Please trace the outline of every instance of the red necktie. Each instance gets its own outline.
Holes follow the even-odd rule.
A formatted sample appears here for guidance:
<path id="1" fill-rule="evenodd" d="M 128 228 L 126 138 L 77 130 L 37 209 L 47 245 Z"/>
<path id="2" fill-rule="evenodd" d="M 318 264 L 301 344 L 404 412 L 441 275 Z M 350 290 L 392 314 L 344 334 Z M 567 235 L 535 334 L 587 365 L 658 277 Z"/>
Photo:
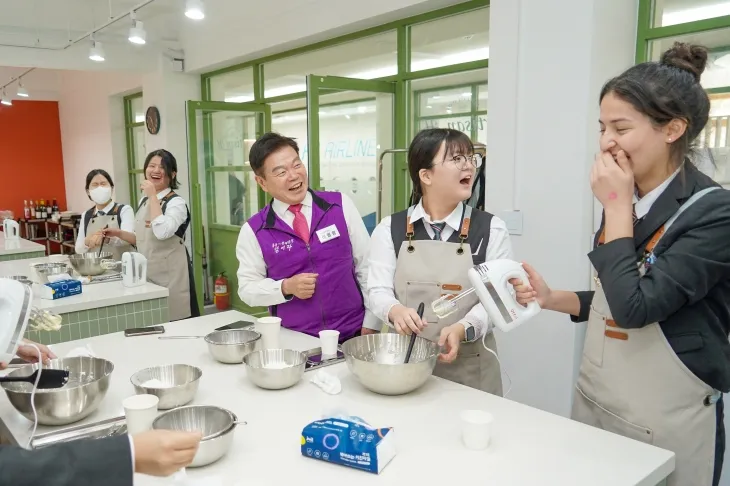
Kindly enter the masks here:
<path id="1" fill-rule="evenodd" d="M 290 205 L 288 209 L 290 211 L 294 214 L 294 218 L 293 227 L 294 230 L 304 242 L 308 244 L 309 240 L 309 229 L 308 224 L 305 217 L 301 212 L 302 204 L 298 204 L 294 205 Z"/>

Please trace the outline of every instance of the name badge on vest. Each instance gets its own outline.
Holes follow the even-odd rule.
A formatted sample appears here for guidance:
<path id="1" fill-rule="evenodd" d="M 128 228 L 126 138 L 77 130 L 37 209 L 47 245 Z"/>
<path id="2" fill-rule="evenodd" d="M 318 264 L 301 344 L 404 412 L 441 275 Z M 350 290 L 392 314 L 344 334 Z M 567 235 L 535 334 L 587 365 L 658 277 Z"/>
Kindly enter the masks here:
<path id="1" fill-rule="evenodd" d="M 335 224 L 333 224 L 320 230 L 316 231 L 320 243 L 324 243 L 331 240 L 339 237 L 340 235 L 338 230 Z"/>

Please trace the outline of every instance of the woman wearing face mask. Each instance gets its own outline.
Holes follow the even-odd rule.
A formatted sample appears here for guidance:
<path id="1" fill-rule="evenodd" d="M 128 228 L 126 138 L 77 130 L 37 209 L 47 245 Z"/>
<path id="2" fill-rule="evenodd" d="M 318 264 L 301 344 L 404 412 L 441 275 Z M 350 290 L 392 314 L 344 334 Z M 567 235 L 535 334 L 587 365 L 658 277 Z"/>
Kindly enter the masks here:
<path id="1" fill-rule="evenodd" d="M 113 202 L 113 192 L 114 184 L 109 174 L 104 169 L 94 169 L 86 176 L 86 191 L 89 198 L 94 202 L 95 206 L 86 211 L 82 216 L 75 246 L 76 253 L 82 254 L 91 251 L 98 251 L 105 237 L 103 251 L 111 252 L 115 260 L 119 261 L 123 252 L 134 251 L 132 247 L 135 243 L 134 226 L 134 213 L 132 208 L 128 205 Z"/>
<path id="2" fill-rule="evenodd" d="M 184 242 L 185 237 L 191 218 L 187 204 L 183 198 L 173 191 L 178 188 L 176 159 L 170 152 L 160 149 L 149 153 L 144 164 L 145 179 L 141 184 L 140 188 L 144 194 L 137 212 L 135 225 L 136 243 L 138 249 L 148 260 L 148 280 L 169 290 L 169 320 L 173 321 L 201 315 L 197 303 L 191 263 Z"/>
<path id="3" fill-rule="evenodd" d="M 604 85 L 600 97 L 600 148 L 591 173 L 591 189 L 603 206 L 603 221 L 589 257 L 597 273 L 595 292 L 553 291 L 533 268 L 525 264 L 530 284 L 516 284 L 518 300 L 524 303 L 536 298 L 543 308 L 569 314 L 574 321 L 589 321 L 572 415 L 577 420 L 673 451 L 676 455 L 676 468 L 666 484 L 703 486 L 718 485 L 725 446 L 722 393 L 730 391 L 730 244 L 730 194 L 701 172 L 688 159 L 689 148 L 708 122 L 709 100 L 699 81 L 707 60 L 706 48 L 677 43 L 656 62 L 638 64 Z"/>
<path id="4" fill-rule="evenodd" d="M 499 364 L 496 357 L 482 348 L 482 338 L 486 333 L 485 344 L 496 353 L 496 345 L 485 310 L 475 296 L 455 313 L 443 318 L 438 317 L 431 311 L 431 303 L 445 293 L 456 294 L 471 287 L 466 273 L 472 266 L 492 259 L 511 258 L 511 243 L 505 223 L 497 217 L 464 204 L 470 198 L 476 170 L 482 163 L 481 155 L 474 153 L 472 142 L 465 134 L 454 130 L 437 128 L 420 131 L 411 143 L 408 154 L 408 168 L 414 188 L 410 208 L 383 219 L 373 232 L 369 254 L 368 288 L 371 310 L 399 334 L 409 335 L 414 332 L 445 347 L 433 374 L 500 396 L 502 388 Z M 419 318 L 416 309 L 420 303 L 426 304 L 423 319 Z"/>

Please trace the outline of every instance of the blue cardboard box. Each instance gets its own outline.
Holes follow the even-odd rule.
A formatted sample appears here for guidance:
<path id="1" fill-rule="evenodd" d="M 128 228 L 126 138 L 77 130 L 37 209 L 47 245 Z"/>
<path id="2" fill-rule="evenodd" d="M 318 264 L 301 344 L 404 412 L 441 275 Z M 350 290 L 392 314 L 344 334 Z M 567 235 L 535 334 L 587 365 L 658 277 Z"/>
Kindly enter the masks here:
<path id="1" fill-rule="evenodd" d="M 76 280 L 62 280 L 57 282 L 47 283 L 44 285 L 41 291 L 41 298 L 49 300 L 53 300 L 80 294 L 82 293 L 82 285 L 80 281 Z"/>
<path id="2" fill-rule="evenodd" d="M 316 421 L 309 424 L 302 430 L 301 445 L 301 454 L 307 457 L 350 467 L 373 473 L 379 474 L 395 455 L 395 449 L 394 436 L 392 428 L 376 428 L 372 427 L 364 421 L 355 416 L 348 419 L 340 418 L 330 418 Z"/>

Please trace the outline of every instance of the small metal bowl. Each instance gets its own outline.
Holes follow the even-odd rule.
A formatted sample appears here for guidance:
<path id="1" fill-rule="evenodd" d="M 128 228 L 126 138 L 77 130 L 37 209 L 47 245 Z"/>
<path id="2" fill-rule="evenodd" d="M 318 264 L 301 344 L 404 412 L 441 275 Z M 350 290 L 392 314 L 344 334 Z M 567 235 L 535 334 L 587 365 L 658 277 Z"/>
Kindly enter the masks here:
<path id="1" fill-rule="evenodd" d="M 257 349 L 258 345 L 261 341 L 261 334 L 252 330 L 240 329 L 235 330 L 229 330 L 215 331 L 208 334 L 204 338 L 210 353 L 217 361 L 228 364 L 233 364 L 242 363 L 244 357 Z"/>
<path id="2" fill-rule="evenodd" d="M 108 269 L 101 263 L 108 260 L 112 263 L 113 254 L 110 252 L 104 252 L 100 253 L 91 251 L 84 254 L 77 254 L 69 256 L 69 263 L 81 276 L 96 276 L 104 274 Z"/>
<path id="3" fill-rule="evenodd" d="M 268 349 L 253 352 L 243 358 L 243 362 L 247 369 L 247 376 L 253 383 L 261 388 L 275 390 L 289 388 L 300 381 L 305 370 L 306 360 L 306 353 L 287 349 Z"/>
<path id="4" fill-rule="evenodd" d="M 132 375 L 130 380 L 137 394 L 151 394 L 159 397 L 158 409 L 165 410 L 170 409 L 184 405 L 193 400 L 197 392 L 202 372 L 200 368 L 184 364 L 172 364 L 152 367 L 141 370 Z M 161 387 L 144 386 L 146 382 L 154 379 L 161 382 L 165 385 Z"/>
<path id="5" fill-rule="evenodd" d="M 56 262 L 52 263 L 44 263 L 32 265 L 38 277 L 41 284 L 49 283 L 49 276 L 64 274 L 65 273 L 70 275 L 71 269 L 69 265 L 65 263 L 59 263 Z"/>
<path id="6" fill-rule="evenodd" d="M 168 430 L 194 432 L 200 431 L 202 435 L 201 442 L 192 462 L 188 467 L 198 467 L 210 464 L 218 460 L 227 454 L 230 449 L 233 439 L 236 425 L 245 423 L 239 422 L 235 414 L 228 410 L 214 406 L 201 405 L 195 406 L 180 407 L 161 414 L 153 421 L 152 428 L 158 430 Z"/>

